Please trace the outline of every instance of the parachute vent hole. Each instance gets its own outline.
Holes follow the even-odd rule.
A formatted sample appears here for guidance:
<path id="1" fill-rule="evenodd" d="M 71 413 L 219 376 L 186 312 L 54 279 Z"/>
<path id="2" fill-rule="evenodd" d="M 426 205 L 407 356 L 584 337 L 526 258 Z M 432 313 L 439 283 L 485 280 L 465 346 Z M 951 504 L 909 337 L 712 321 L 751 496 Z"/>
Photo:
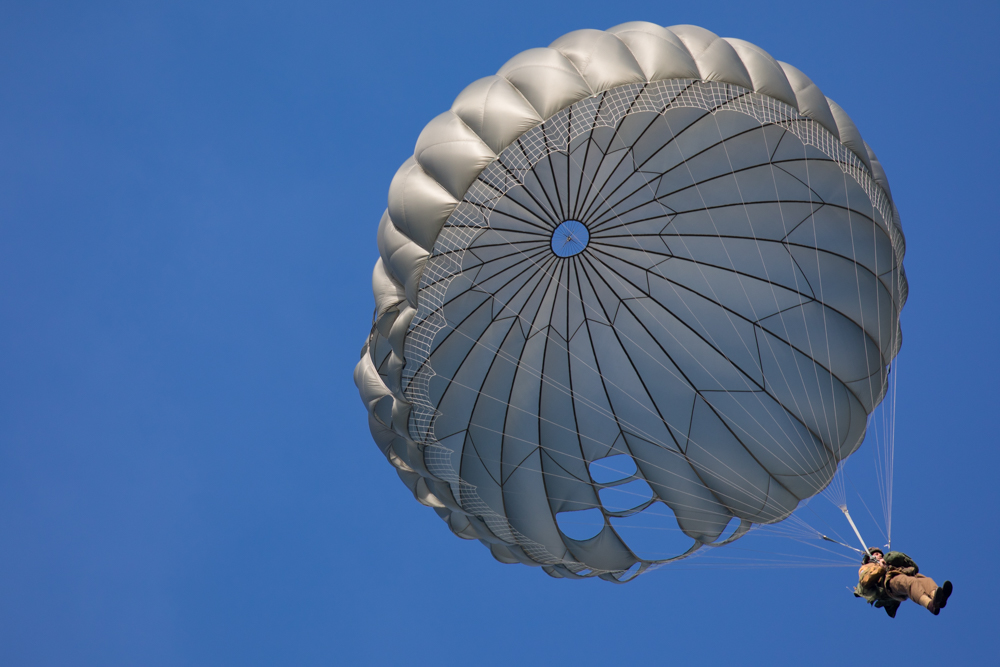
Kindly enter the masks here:
<path id="1" fill-rule="evenodd" d="M 599 490 L 599 496 L 602 504 L 606 511 L 610 513 L 624 512 L 640 506 L 650 501 L 653 496 L 653 492 L 647 481 L 637 479 L 625 484 Z"/>
<path id="2" fill-rule="evenodd" d="M 632 457 L 626 454 L 598 459 L 590 463 L 589 468 L 592 479 L 599 484 L 609 484 L 630 478 L 637 473 L 637 467 Z"/>
<path id="3" fill-rule="evenodd" d="M 552 234 L 551 245 L 552 250 L 558 257 L 567 258 L 579 254 L 586 248 L 589 242 L 589 231 L 583 223 L 576 220 L 566 220 L 556 227 Z"/>
<path id="4" fill-rule="evenodd" d="M 557 525 L 564 535 L 575 540 L 586 540 L 596 536 L 605 526 L 603 513 L 597 507 L 585 510 L 556 513 Z"/>
<path id="5" fill-rule="evenodd" d="M 610 523 L 620 537 L 637 557 L 648 560 L 666 559 L 681 555 L 693 546 L 694 540 L 681 530 L 671 509 L 662 502 L 655 502 L 643 511 L 627 517 L 610 517 Z"/>

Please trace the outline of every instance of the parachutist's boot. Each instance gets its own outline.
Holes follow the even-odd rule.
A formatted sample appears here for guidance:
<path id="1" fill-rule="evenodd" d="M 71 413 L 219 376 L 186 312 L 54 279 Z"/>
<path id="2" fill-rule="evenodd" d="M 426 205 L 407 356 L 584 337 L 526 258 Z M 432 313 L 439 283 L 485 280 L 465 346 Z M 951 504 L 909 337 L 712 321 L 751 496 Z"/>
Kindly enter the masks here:
<path id="1" fill-rule="evenodd" d="M 933 614 L 936 615 L 939 613 L 939 609 L 934 603 L 934 598 L 925 594 L 920 596 L 920 597 L 916 602 L 925 608 Z"/>
<path id="2" fill-rule="evenodd" d="M 933 613 L 937 614 L 942 609 L 946 606 L 947 601 L 951 594 L 953 589 L 953 584 L 949 581 L 945 581 L 942 585 L 935 590 L 932 603 L 934 607 Z"/>

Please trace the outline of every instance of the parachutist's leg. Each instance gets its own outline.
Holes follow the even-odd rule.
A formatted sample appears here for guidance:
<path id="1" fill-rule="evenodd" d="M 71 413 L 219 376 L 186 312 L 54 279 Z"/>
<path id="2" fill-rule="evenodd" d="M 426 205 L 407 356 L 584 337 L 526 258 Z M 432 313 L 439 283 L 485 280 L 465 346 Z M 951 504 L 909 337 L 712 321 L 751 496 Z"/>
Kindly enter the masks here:
<path id="1" fill-rule="evenodd" d="M 897 599 L 909 599 L 926 608 L 933 613 L 937 614 L 938 608 L 934 604 L 934 595 L 938 587 L 934 581 L 928 577 L 919 574 L 912 576 L 899 574 L 892 577 L 889 582 L 888 587 L 890 594 Z"/>

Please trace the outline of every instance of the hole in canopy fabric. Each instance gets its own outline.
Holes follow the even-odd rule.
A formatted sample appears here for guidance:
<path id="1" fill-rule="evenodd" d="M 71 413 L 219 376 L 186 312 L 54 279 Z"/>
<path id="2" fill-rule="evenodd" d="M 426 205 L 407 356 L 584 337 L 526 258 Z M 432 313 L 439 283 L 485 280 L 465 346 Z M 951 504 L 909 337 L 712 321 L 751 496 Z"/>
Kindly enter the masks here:
<path id="1" fill-rule="evenodd" d="M 575 220 L 565 220 L 554 230 L 551 241 L 551 248 L 556 255 L 563 258 L 571 257 L 580 253 L 586 248 L 589 242 L 589 231 L 583 223 Z"/>
<path id="2" fill-rule="evenodd" d="M 589 467 L 591 476 L 595 482 L 602 484 L 612 483 L 635 475 L 637 471 L 637 467 L 632 457 L 628 455 L 616 455 L 607 457 L 591 462 Z"/>
<path id="3" fill-rule="evenodd" d="M 585 510 L 557 513 L 556 518 L 559 529 L 567 536 L 576 540 L 584 540 L 594 537 L 603 529 L 605 524 L 602 512 L 597 507 Z"/>

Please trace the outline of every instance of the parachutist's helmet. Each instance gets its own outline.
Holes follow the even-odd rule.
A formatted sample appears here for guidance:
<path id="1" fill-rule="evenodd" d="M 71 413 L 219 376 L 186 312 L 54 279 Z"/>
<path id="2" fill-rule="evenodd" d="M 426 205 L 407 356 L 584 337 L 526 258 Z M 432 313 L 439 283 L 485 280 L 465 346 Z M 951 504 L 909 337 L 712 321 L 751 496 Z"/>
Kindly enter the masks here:
<path id="1" fill-rule="evenodd" d="M 876 547 L 869 548 L 869 553 L 866 553 L 863 558 L 863 564 L 867 564 L 871 560 L 871 556 L 873 556 L 876 552 L 884 556 L 884 552 L 880 548 Z"/>

